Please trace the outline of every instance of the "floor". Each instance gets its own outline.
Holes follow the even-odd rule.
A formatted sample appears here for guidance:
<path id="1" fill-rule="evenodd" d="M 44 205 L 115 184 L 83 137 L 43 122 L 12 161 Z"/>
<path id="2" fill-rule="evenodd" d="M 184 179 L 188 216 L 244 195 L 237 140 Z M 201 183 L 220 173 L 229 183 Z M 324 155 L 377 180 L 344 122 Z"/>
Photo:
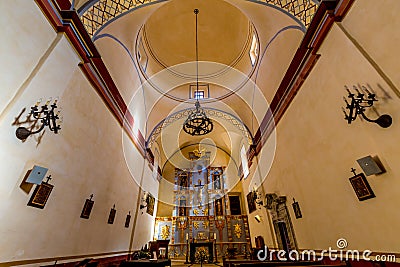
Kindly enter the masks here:
<path id="1" fill-rule="evenodd" d="M 192 265 L 183 263 L 186 261 L 182 260 L 172 260 L 172 266 L 175 267 L 187 267 L 191 266 L 195 267 L 199 267 L 202 265 L 198 264 L 194 264 Z M 201 266 L 206 267 L 211 267 L 222 266 L 222 262 L 221 262 L 217 264 L 204 264 Z"/>

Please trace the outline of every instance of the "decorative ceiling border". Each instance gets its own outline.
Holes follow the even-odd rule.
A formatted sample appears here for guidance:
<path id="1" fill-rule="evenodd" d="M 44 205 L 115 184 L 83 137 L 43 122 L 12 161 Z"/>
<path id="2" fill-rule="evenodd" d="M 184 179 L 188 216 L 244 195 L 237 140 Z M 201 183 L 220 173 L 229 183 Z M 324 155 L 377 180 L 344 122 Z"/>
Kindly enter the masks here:
<path id="1" fill-rule="evenodd" d="M 204 107 L 203 110 L 209 117 L 214 118 L 222 119 L 230 123 L 240 131 L 246 139 L 249 145 L 253 145 L 253 138 L 250 131 L 247 127 L 240 119 L 233 115 L 227 112 L 217 109 Z M 187 118 L 189 114 L 192 110 L 192 108 L 182 110 L 178 111 L 170 115 L 164 119 L 155 126 L 150 134 L 146 143 L 146 148 L 151 148 L 153 143 L 155 142 L 162 131 L 164 129 L 174 122 L 178 120 L 183 118 Z"/>
<path id="2" fill-rule="evenodd" d="M 138 8 L 152 4 L 164 2 L 169 0 L 93 0 L 87 2 L 84 6 L 79 9 L 78 13 L 87 31 L 92 38 L 105 26 L 110 22 Z M 318 8 L 318 3 L 313 0 L 246 0 L 254 3 L 261 4 L 273 7 L 288 15 L 294 19 L 305 28 L 309 26 Z"/>

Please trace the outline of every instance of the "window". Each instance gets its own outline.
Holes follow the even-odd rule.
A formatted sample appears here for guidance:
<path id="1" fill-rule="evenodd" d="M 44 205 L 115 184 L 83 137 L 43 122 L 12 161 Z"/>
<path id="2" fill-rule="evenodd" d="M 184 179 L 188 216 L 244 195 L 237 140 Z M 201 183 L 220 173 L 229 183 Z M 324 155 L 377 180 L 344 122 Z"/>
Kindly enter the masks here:
<path id="1" fill-rule="evenodd" d="M 258 55 L 258 45 L 257 38 L 255 34 L 253 34 L 252 42 L 251 45 L 249 53 L 252 66 L 254 66 L 256 62 Z"/>
<path id="2" fill-rule="evenodd" d="M 246 150 L 244 144 L 241 149 L 241 159 L 242 167 L 244 178 L 248 178 L 246 177 L 250 174 L 249 173 L 248 163 Z"/>
<path id="3" fill-rule="evenodd" d="M 210 95 L 209 84 L 201 83 L 200 82 L 197 89 L 197 84 L 194 83 L 189 85 L 189 99 L 206 99 L 210 97 Z"/>
<path id="4" fill-rule="evenodd" d="M 195 91 L 194 94 L 194 98 L 197 99 L 203 99 L 204 97 L 204 91 Z"/>

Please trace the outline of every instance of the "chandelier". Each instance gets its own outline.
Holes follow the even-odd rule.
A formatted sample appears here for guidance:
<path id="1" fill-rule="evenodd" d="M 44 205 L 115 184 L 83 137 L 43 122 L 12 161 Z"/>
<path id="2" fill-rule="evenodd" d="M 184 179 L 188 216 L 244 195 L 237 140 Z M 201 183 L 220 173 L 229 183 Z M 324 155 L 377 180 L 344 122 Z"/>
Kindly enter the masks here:
<path id="1" fill-rule="evenodd" d="M 198 42 L 197 21 L 197 17 L 199 10 L 195 8 L 194 13 L 196 17 L 196 94 L 196 98 L 195 109 L 191 111 L 188 117 L 185 121 L 183 125 L 183 130 L 187 133 L 193 136 L 209 134 L 213 129 L 213 124 L 211 120 L 207 117 L 204 111 L 201 107 L 199 101 L 199 93 L 198 62 Z"/>

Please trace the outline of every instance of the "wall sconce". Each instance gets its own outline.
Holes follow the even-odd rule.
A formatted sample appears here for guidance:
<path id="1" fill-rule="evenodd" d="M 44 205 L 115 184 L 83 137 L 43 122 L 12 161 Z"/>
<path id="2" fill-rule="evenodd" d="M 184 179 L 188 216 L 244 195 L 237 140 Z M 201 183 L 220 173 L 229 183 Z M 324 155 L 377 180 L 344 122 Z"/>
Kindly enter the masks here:
<path id="1" fill-rule="evenodd" d="M 41 98 L 35 105 L 36 106 L 31 107 L 30 115 L 31 115 L 38 121 L 42 123 L 38 130 L 34 131 L 28 129 L 24 127 L 18 127 L 16 131 L 16 137 L 21 140 L 25 140 L 27 138 L 31 135 L 41 132 L 47 125 L 51 132 L 52 130 L 56 135 L 61 128 L 60 125 L 57 125 L 57 121 L 59 118 L 60 109 L 56 114 L 54 112 L 57 107 L 56 102 L 57 104 L 57 99 L 54 100 L 53 104 L 50 105 L 50 110 L 48 106 L 51 101 L 51 97 L 40 109 L 40 111 L 38 107 L 42 100 Z"/>
<path id="2" fill-rule="evenodd" d="M 353 86 L 353 88 L 357 93 L 357 95 L 353 93 L 349 90 L 347 86 L 344 86 L 348 93 L 348 97 L 350 100 L 350 104 L 344 96 L 343 98 L 346 104 L 346 108 L 341 107 L 345 115 L 345 119 L 349 124 L 357 118 L 357 115 L 361 115 L 365 120 L 371 122 L 376 123 L 383 128 L 388 128 L 392 123 L 392 119 L 390 115 L 385 114 L 381 116 L 374 120 L 367 117 L 364 112 L 366 108 L 373 106 L 374 102 L 378 101 L 373 93 L 369 92 L 365 86 L 361 86 L 363 92 L 360 92 L 356 86 Z M 349 113 L 347 115 L 346 109 L 348 109 Z M 365 98 L 366 94 L 368 96 Z"/>

